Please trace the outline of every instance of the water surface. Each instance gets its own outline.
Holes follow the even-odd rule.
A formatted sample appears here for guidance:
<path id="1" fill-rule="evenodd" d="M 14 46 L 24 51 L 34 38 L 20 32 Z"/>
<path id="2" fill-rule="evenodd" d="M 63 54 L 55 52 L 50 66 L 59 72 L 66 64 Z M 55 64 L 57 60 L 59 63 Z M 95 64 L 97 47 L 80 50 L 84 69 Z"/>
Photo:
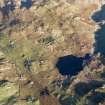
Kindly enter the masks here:
<path id="1" fill-rule="evenodd" d="M 104 5 L 100 8 L 102 9 L 96 12 L 92 15 L 92 19 L 97 23 L 99 24 L 100 28 L 101 29 L 98 29 L 95 33 L 95 38 L 94 49 L 95 53 L 100 53 L 104 58 L 105 56 L 105 23 L 104 25 L 105 17 L 105 5 Z"/>

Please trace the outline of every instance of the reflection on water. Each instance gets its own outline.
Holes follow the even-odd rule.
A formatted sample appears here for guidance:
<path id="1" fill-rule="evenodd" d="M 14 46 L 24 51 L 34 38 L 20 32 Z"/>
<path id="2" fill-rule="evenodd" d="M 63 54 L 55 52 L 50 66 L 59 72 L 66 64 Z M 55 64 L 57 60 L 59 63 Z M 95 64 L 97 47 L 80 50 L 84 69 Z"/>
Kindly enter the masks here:
<path id="1" fill-rule="evenodd" d="M 92 19 L 97 23 L 99 23 L 100 29 L 98 29 L 95 33 L 95 44 L 94 42 L 95 53 L 99 53 L 98 52 L 103 56 L 105 57 L 105 5 L 103 5 L 101 9 L 101 10 L 98 11 L 93 14 Z"/>

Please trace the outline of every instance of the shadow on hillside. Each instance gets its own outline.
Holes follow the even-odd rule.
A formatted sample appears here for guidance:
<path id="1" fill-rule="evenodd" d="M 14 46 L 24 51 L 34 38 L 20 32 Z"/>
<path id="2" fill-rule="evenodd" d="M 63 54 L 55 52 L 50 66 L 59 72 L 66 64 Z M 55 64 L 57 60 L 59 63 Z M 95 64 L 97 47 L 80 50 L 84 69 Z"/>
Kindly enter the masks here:
<path id="1" fill-rule="evenodd" d="M 92 15 L 92 19 L 97 23 L 99 24 L 100 28 L 101 29 L 98 29 L 95 33 L 95 41 L 94 45 L 95 51 L 94 53 L 98 53 L 98 52 L 103 56 L 105 57 L 105 5 L 104 5 L 100 8 L 102 9 L 96 12 Z"/>
<path id="2" fill-rule="evenodd" d="M 3 6 L 0 7 L 0 11 L 2 14 L 4 19 L 5 17 L 9 18 L 9 14 L 15 10 L 16 5 L 14 1 L 15 0 L 11 0 L 9 1 L 5 1 Z M 32 3 L 32 0 L 21 0 L 21 4 L 20 8 L 24 8 L 29 9 L 32 5 L 33 1 Z"/>
<path id="3" fill-rule="evenodd" d="M 92 80 L 91 81 L 87 83 L 83 82 L 78 83 L 75 85 L 75 89 L 74 89 L 76 94 L 80 96 L 84 96 L 86 94 L 90 91 L 93 90 L 93 91 L 98 88 L 101 87 L 102 87 L 105 82 L 104 81 L 100 81 Z"/>
<path id="4" fill-rule="evenodd" d="M 9 12 L 10 14 L 13 10 L 14 12 L 15 6 L 15 5 L 13 0 L 8 1 L 10 2 L 6 1 L 4 2 L 4 6 L 0 7 L 0 10 L 4 18 L 6 17 L 9 18 Z"/>
<path id="5" fill-rule="evenodd" d="M 93 92 L 91 96 L 88 96 L 88 99 L 96 105 L 100 105 L 98 104 L 101 103 L 105 102 L 105 92 L 94 92 L 94 94 Z"/>

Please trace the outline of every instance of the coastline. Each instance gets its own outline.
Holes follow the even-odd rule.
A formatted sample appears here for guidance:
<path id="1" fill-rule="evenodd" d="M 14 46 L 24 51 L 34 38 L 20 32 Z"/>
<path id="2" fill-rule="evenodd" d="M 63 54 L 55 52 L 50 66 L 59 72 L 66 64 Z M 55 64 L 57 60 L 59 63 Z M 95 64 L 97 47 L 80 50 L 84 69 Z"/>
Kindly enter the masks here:
<path id="1" fill-rule="evenodd" d="M 99 24 L 96 23 L 92 18 L 92 17 L 96 12 L 100 11 L 102 7 L 104 4 L 98 4 L 98 8 L 91 13 L 90 17 L 89 17 L 91 21 L 95 23 L 95 29 L 93 35 L 93 45 L 91 46 L 93 46 L 91 50 L 91 52 L 93 55 L 95 51 L 93 50 L 95 49 L 94 46 L 95 42 L 96 44 L 95 36 L 95 32 L 100 29 L 100 28 Z"/>

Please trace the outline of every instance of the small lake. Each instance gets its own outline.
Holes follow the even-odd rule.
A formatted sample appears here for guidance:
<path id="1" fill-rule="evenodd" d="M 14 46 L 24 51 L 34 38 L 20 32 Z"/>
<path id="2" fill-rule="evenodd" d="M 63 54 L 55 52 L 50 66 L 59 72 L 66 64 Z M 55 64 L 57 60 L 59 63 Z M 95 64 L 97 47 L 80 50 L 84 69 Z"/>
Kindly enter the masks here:
<path id="1" fill-rule="evenodd" d="M 21 3 L 21 7 L 19 8 L 23 8 L 24 7 L 28 9 L 32 6 L 32 0 L 22 0 Z"/>
<path id="2" fill-rule="evenodd" d="M 76 75 L 79 71 L 83 69 L 83 65 L 82 67 L 83 62 L 82 58 L 71 55 L 69 55 L 67 56 L 61 57 L 59 58 L 57 63 L 56 66 L 58 69 L 60 73 L 60 74 L 65 75 Z"/>
<path id="3" fill-rule="evenodd" d="M 76 56 L 72 55 L 70 55 L 64 56 L 59 58 L 56 64 L 56 68 L 57 67 L 60 74 L 63 75 L 67 75 L 72 76 L 77 75 L 82 69 L 83 71 L 83 69 L 85 66 L 84 61 L 88 62 L 92 60 L 93 56 L 90 54 L 86 54 L 85 56 L 81 57 Z"/>

